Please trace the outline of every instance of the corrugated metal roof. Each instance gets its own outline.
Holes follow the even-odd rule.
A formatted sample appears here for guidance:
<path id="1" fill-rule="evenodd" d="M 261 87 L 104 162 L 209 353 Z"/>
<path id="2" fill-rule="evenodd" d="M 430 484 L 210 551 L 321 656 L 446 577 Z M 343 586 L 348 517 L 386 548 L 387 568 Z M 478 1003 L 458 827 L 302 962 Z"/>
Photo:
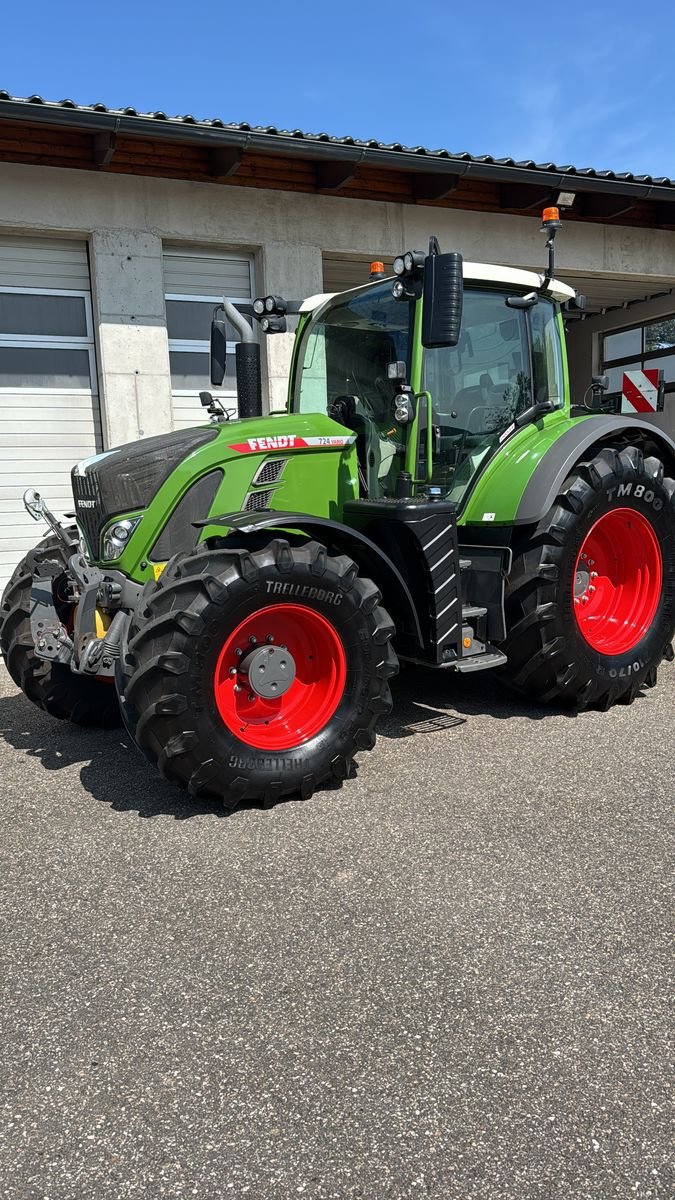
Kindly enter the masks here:
<path id="1" fill-rule="evenodd" d="M 238 142 L 245 141 L 250 147 L 273 151 L 275 141 L 281 154 L 292 147 L 296 153 L 300 142 L 309 154 L 333 148 L 339 158 L 349 153 L 369 159 L 374 151 L 383 166 L 390 156 L 392 167 L 414 158 L 420 161 L 420 170 L 452 169 L 453 164 L 461 175 L 468 164 L 475 168 L 485 168 L 486 175 L 507 171 L 511 179 L 535 173 L 542 177 L 554 175 L 567 180 L 593 181 L 616 185 L 620 191 L 627 185 L 638 185 L 648 189 L 675 189 L 675 180 L 670 178 L 546 162 L 538 163 L 531 159 L 517 160 L 511 157 L 497 157 L 416 146 L 410 147 L 398 142 L 384 143 L 376 139 L 361 139 L 348 135 L 340 137 L 323 132 L 311 133 L 296 129 L 281 129 L 275 126 L 255 126 L 245 122 L 226 122 L 219 118 L 199 119 L 189 114 L 170 116 L 163 111 L 141 112 L 132 107 L 111 108 L 101 103 L 82 105 L 68 98 L 58 101 L 46 101 L 38 93 L 25 98 L 15 97 L 5 90 L 0 90 L 0 115 L 26 118 L 30 115 L 43 122 L 66 118 L 73 125 L 79 116 L 85 125 L 102 128 L 97 122 L 104 118 L 106 128 L 111 128 L 110 117 L 128 132 L 148 133 L 152 128 L 173 134 L 178 141 L 182 134 L 229 134 Z"/>

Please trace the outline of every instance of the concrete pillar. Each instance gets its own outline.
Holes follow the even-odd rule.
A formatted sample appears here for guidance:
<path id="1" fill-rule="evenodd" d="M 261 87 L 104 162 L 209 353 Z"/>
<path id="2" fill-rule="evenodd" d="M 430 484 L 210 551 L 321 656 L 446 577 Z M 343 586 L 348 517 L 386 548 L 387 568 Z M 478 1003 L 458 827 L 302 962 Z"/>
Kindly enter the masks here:
<path id="1" fill-rule="evenodd" d="M 111 447 L 172 429 L 171 389 L 163 287 L 161 237 L 137 230 L 94 229 L 90 240 L 91 270 L 104 440 L 106 446 Z"/>
<path id="2" fill-rule="evenodd" d="M 261 294 L 278 294 L 293 300 L 302 299 L 321 292 L 323 288 L 322 254 L 319 246 L 298 242 L 271 241 L 265 243 L 261 253 L 261 262 L 263 287 L 258 289 Z M 294 332 L 285 334 L 263 336 L 262 358 L 263 376 L 263 387 L 267 391 L 269 411 L 282 411 L 287 407 L 288 381 L 294 338 Z M 297 321 L 289 319 L 289 325 L 293 331 Z"/>

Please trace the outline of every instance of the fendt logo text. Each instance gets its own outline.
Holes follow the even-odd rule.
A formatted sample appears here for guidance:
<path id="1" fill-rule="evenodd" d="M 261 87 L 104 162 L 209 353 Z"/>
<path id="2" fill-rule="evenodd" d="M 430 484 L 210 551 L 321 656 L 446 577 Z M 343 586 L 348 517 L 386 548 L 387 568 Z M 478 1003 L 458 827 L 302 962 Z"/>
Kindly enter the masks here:
<path id="1" fill-rule="evenodd" d="M 96 507 L 96 500 L 82 500 L 78 499 L 76 502 L 78 507 L 83 508 L 91 509 Z"/>

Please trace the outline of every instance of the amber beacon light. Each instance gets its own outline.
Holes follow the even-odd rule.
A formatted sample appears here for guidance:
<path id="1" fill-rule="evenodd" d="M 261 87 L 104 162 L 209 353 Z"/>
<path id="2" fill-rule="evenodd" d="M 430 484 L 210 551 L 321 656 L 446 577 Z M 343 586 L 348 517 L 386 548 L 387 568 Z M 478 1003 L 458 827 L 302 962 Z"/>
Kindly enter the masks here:
<path id="1" fill-rule="evenodd" d="M 548 207 L 543 209 L 542 220 L 542 227 L 546 229 L 552 227 L 556 228 L 561 225 L 560 214 L 558 207 Z"/>

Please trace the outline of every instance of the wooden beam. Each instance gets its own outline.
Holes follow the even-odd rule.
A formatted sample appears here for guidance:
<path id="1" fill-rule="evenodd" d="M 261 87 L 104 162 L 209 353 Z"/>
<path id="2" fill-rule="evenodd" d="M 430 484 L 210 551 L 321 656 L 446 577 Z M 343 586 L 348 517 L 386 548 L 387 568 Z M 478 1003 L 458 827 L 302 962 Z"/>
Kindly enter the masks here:
<path id="1" fill-rule="evenodd" d="M 213 177 L 228 177 L 233 175 L 238 171 L 243 158 L 244 148 L 239 146 L 225 146 L 211 149 L 208 156 L 208 172 Z"/>
<path id="2" fill-rule="evenodd" d="M 459 176 L 451 173 L 422 173 L 413 175 L 412 188 L 414 199 L 421 202 L 428 201 L 440 201 L 457 189 L 459 182 Z"/>
<path id="3" fill-rule="evenodd" d="M 500 189 L 500 208 L 530 212 L 532 210 L 543 208 L 552 202 L 552 193 L 550 188 L 540 187 L 525 184 L 516 183 L 512 184 L 501 184 Z"/>
<path id="4" fill-rule="evenodd" d="M 103 132 L 94 135 L 93 142 L 93 156 L 95 165 L 99 167 L 108 165 L 111 161 L 114 155 L 116 147 L 116 134 Z"/>
<path id="5" fill-rule="evenodd" d="M 629 196 L 623 196 L 610 193 L 584 193 L 577 198 L 577 203 L 580 203 L 581 215 L 603 220 L 610 219 L 624 214 L 632 210 L 637 202 L 637 198 Z"/>
<path id="6" fill-rule="evenodd" d="M 675 227 L 675 202 L 671 204 L 661 202 L 654 204 L 654 213 L 656 224 L 660 226 L 668 226 Z"/>
<path id="7" fill-rule="evenodd" d="M 318 190 L 338 190 L 355 177 L 360 160 L 342 160 L 316 163 L 316 185 Z"/>

